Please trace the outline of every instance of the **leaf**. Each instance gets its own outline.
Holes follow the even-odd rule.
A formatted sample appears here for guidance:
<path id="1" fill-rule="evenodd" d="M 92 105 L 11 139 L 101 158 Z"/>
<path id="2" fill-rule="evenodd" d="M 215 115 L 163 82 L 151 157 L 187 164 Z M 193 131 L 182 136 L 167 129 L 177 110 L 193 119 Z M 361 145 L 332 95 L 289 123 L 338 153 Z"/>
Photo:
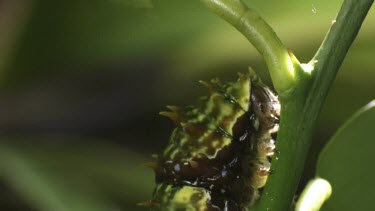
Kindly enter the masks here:
<path id="1" fill-rule="evenodd" d="M 329 182 L 323 179 L 319 178 L 315 178 L 311 180 L 310 180 L 301 194 L 296 204 L 296 206 L 295 210 L 298 211 L 319 211 L 324 202 L 331 196 L 332 190 L 331 186 Z"/>
<path id="2" fill-rule="evenodd" d="M 86 211 L 119 210 L 124 207 L 133 210 L 143 210 L 137 203 L 150 199 L 153 186 L 152 176 L 153 172 L 141 165 L 149 160 L 136 153 L 125 150 L 118 150 L 116 146 L 89 142 L 85 144 L 71 143 L 67 144 L 25 143 L 12 140 L 7 142 L 3 141 L 0 144 L 0 179 L 20 196 L 32 207 L 42 211 L 62 211 L 66 210 L 77 211 Z"/>
<path id="3" fill-rule="evenodd" d="M 152 1 L 150 0 L 111 0 L 114 1 L 125 4 L 127 6 L 129 6 L 137 8 L 152 8 L 153 6 Z"/>
<path id="4" fill-rule="evenodd" d="M 375 194 L 375 169 L 372 167 L 375 162 L 375 101 L 373 101 L 353 115 L 336 133 L 321 153 L 318 161 L 317 170 L 317 176 L 328 180 L 332 186 L 332 196 L 326 203 L 321 210 L 338 210 L 342 211 L 349 210 L 368 210 L 368 208 L 373 207 L 373 197 Z"/>

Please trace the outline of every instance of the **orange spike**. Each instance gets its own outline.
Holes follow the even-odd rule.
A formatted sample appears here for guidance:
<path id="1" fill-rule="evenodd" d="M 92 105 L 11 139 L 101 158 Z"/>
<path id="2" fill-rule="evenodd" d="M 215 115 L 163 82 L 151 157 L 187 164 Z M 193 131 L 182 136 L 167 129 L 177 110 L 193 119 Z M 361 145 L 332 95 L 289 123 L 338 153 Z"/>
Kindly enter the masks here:
<path id="1" fill-rule="evenodd" d="M 160 167 L 159 163 L 155 162 L 150 162 L 142 164 L 146 167 L 153 169 L 151 170 L 156 170 Z"/>
<path id="2" fill-rule="evenodd" d="M 270 170 L 259 170 L 258 169 L 257 174 L 262 177 L 268 176 L 272 173 L 271 172 Z"/>
<path id="3" fill-rule="evenodd" d="M 177 106 L 167 105 L 166 107 L 173 112 L 180 112 L 182 109 L 181 108 Z"/>
<path id="4" fill-rule="evenodd" d="M 221 83 L 219 78 L 214 78 L 212 79 L 211 80 L 212 85 L 213 84 L 220 85 Z"/>
<path id="5" fill-rule="evenodd" d="M 188 161 L 191 167 L 196 169 L 197 168 L 199 167 L 199 163 L 193 160 L 190 160 Z"/>
<path id="6" fill-rule="evenodd" d="M 238 79 L 239 81 L 246 80 L 249 76 L 242 73 L 237 73 L 238 77 Z"/>
<path id="7" fill-rule="evenodd" d="M 211 83 L 201 80 L 200 79 L 199 83 L 206 87 L 209 91 L 211 93 L 215 92 L 215 86 Z"/>
<path id="8" fill-rule="evenodd" d="M 193 123 L 181 123 L 180 125 L 185 129 L 190 129 L 192 124 Z"/>
<path id="9" fill-rule="evenodd" d="M 183 127 L 187 134 L 188 134 L 192 137 L 199 137 L 205 133 L 205 131 L 206 131 L 204 126 L 199 124 L 193 123 L 181 123 L 182 128 Z"/>
<path id="10" fill-rule="evenodd" d="M 237 72 L 238 77 L 240 78 L 245 76 L 243 73 L 239 72 Z"/>
<path id="11" fill-rule="evenodd" d="M 161 111 L 163 112 L 159 112 L 159 115 L 167 117 L 177 124 L 178 122 L 179 124 L 179 118 L 180 120 L 178 113 L 165 111 Z"/>
<path id="12" fill-rule="evenodd" d="M 139 206 L 143 206 L 144 207 L 151 208 L 155 206 L 156 204 L 151 200 L 147 200 L 149 201 L 146 201 L 142 202 L 136 204 Z"/>

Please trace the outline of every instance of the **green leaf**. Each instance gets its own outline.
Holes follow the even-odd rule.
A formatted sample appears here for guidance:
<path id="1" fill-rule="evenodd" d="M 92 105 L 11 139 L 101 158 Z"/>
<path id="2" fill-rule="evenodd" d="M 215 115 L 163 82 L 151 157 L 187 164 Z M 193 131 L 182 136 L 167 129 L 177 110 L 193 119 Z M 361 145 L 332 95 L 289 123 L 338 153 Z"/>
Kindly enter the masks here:
<path id="1" fill-rule="evenodd" d="M 298 201 L 297 201 L 295 210 L 298 211 L 319 211 L 324 202 L 331 196 L 332 192 L 332 188 L 329 182 L 326 180 L 319 178 L 315 178 L 309 181 L 309 182 L 301 194 Z"/>
<path id="2" fill-rule="evenodd" d="M 151 0 L 111 0 L 113 1 L 125 4 L 126 5 L 137 8 L 151 8 L 153 7 L 152 2 Z"/>
<path id="3" fill-rule="evenodd" d="M 375 194 L 375 169 L 372 167 L 375 162 L 375 101 L 373 101 L 357 112 L 341 127 L 321 153 L 318 161 L 317 170 L 317 176 L 328 180 L 332 186 L 332 196 L 326 203 L 321 210 L 366 210 L 373 206 L 373 197 Z"/>
<path id="4" fill-rule="evenodd" d="M 26 143 L 13 140 L 8 142 L 3 140 L 0 144 L 0 179 L 32 207 L 42 211 L 66 210 L 77 211 L 88 211 L 119 210 L 124 207 L 134 210 L 145 210 L 135 204 L 150 199 L 154 183 L 152 179 L 154 172 L 141 165 L 150 160 L 136 153 L 121 149 L 113 145 L 94 142 L 88 142 L 91 144 L 73 143 L 66 144 L 50 143 Z"/>

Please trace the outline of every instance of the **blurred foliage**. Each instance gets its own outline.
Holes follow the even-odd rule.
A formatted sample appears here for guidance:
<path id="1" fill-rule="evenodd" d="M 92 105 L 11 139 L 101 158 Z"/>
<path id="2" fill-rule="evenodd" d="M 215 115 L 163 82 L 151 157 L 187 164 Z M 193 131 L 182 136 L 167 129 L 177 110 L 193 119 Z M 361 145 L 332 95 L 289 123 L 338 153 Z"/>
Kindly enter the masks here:
<path id="1" fill-rule="evenodd" d="M 63 139 L 62 143 L 49 144 L 45 137 L 35 140 L 22 141 L 13 139 L 11 144 L 1 144 L 0 161 L 1 176 L 10 188 L 14 189 L 24 200 L 38 210 L 70 210 L 74 211 L 87 210 L 121 210 L 119 205 L 124 204 L 131 210 L 139 209 L 134 202 L 144 201 L 144 196 L 149 195 L 153 184 L 152 172 L 140 164 L 147 162 L 147 158 L 125 149 L 120 150 L 111 144 L 105 144 L 91 140 L 85 144 L 80 144 L 81 140 L 69 140 Z"/>
<path id="2" fill-rule="evenodd" d="M 197 83 L 199 79 L 209 79 L 217 76 L 224 79 L 234 79 L 237 72 L 246 72 L 248 66 L 252 66 L 269 83 L 264 63 L 256 51 L 240 33 L 208 11 L 197 1 L 169 0 L 94 0 L 89 2 L 81 0 L 53 1 L 42 0 L 24 1 L 5 0 L 0 2 L 0 31 L 5 33 L 0 38 L 0 59 L 1 93 L 0 126 L 2 131 L 0 160 L 3 191 L 0 206 L 0 210 L 25 210 L 25 207 L 35 210 L 91 210 L 98 209 L 131 210 L 142 209 L 134 205 L 151 197 L 153 184 L 151 171 L 141 166 L 150 159 L 150 154 L 160 152 L 166 144 L 173 125 L 156 114 L 167 104 L 185 105 L 193 103 L 196 98 L 204 93 Z M 328 138 L 351 113 L 374 98 L 375 61 L 371 57 L 375 51 L 375 43 L 372 39 L 375 34 L 375 13 L 372 9 L 346 59 L 332 88 L 319 122 L 310 156 L 301 186 L 314 174 L 314 167 L 318 153 Z M 308 62 L 321 42 L 341 4 L 342 0 L 322 1 L 279 0 L 246 0 L 245 2 L 260 13 L 272 26 L 287 46 L 304 62 Z"/>
<path id="3" fill-rule="evenodd" d="M 317 176 L 328 180 L 332 186 L 333 192 L 332 196 L 323 206 L 322 210 L 366 210 L 373 206 L 374 182 L 375 172 L 373 168 L 369 167 L 375 160 L 373 149 L 375 142 L 373 141 L 375 120 L 375 101 L 372 102 L 352 116 L 338 131 L 323 150 L 319 157 L 317 169 Z"/>

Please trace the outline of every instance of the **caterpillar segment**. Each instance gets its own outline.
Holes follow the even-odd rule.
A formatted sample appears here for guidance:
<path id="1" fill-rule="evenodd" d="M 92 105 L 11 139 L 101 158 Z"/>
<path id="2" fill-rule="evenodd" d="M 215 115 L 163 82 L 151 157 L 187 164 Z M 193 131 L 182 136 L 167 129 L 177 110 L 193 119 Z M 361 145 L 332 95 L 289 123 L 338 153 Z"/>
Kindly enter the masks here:
<path id="1" fill-rule="evenodd" d="M 267 87 L 263 84 L 251 69 L 248 74 L 239 74 L 237 82 L 221 83 L 218 79 L 214 79 L 209 82 L 200 81 L 209 91 L 209 96 L 200 98 L 199 106 L 195 107 L 191 106 L 184 107 L 168 106 L 169 111 L 159 113 L 175 122 L 177 126 L 172 133 L 168 145 L 162 154 L 158 156 L 157 161 L 149 165 L 155 172 L 156 187 L 153 194 L 153 198 L 150 203 L 151 210 L 248 210 L 258 199 L 270 173 L 271 163 L 271 158 L 275 151 L 275 143 L 280 115 L 280 106 L 276 95 Z"/>

